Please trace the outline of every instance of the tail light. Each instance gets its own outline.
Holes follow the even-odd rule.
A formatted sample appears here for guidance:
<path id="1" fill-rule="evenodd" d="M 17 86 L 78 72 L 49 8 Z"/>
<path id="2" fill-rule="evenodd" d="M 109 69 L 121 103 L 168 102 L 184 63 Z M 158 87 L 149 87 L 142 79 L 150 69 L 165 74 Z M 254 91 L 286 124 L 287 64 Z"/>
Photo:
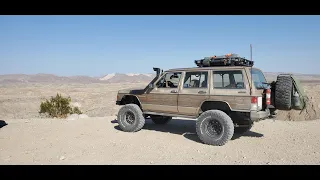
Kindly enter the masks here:
<path id="1" fill-rule="evenodd" d="M 271 90 L 270 89 L 266 89 L 266 105 L 270 105 L 271 103 Z"/>
<path id="2" fill-rule="evenodd" d="M 258 108 L 258 97 L 251 97 L 251 110 L 257 110 Z"/>
<path id="3" fill-rule="evenodd" d="M 251 104 L 257 104 L 258 99 L 257 101 L 258 98 L 256 97 L 251 97 Z"/>

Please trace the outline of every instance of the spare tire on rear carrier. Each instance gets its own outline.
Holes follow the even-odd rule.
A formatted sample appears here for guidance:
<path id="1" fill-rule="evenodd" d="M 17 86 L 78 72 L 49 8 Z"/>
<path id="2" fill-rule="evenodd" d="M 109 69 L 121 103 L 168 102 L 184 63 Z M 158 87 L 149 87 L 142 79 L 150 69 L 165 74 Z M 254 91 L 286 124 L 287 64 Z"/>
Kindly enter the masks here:
<path id="1" fill-rule="evenodd" d="M 275 86 L 275 100 L 274 98 L 276 108 L 280 110 L 290 110 L 292 107 L 292 101 L 293 85 L 293 81 L 291 75 L 292 74 L 281 74 L 277 76 L 277 80 Z"/>

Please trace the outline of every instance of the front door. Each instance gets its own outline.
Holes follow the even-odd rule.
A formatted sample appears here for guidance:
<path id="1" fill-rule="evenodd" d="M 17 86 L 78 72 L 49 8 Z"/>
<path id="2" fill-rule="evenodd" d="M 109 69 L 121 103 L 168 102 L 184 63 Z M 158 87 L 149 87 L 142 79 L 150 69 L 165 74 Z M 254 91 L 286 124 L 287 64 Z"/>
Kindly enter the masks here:
<path id="1" fill-rule="evenodd" d="M 166 72 L 156 83 L 155 81 L 154 89 L 152 90 L 146 95 L 147 97 L 146 103 L 144 105 L 144 111 L 154 112 L 171 113 L 177 113 L 178 111 L 177 106 L 178 90 L 182 73 L 180 72 Z"/>

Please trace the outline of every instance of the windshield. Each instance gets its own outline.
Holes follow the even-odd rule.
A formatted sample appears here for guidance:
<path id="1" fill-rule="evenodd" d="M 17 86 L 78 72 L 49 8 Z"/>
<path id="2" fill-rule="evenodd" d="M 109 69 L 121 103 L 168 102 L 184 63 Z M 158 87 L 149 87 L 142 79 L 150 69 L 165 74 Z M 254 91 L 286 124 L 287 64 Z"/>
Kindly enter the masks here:
<path id="1" fill-rule="evenodd" d="M 252 80 L 254 83 L 255 88 L 258 89 L 263 89 L 267 88 L 268 85 L 266 84 L 267 82 L 263 74 L 260 70 L 254 69 L 252 69 Z"/>

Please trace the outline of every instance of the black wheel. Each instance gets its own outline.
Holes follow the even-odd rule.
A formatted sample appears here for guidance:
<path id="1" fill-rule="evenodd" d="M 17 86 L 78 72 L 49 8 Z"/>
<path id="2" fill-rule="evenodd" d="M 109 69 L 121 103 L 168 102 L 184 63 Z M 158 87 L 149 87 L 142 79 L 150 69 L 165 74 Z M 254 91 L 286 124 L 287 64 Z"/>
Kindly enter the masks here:
<path id="1" fill-rule="evenodd" d="M 238 134 L 242 134 L 246 132 L 247 132 L 252 128 L 253 124 L 249 124 L 248 126 L 242 127 L 235 127 L 234 129 L 234 133 Z"/>
<path id="2" fill-rule="evenodd" d="M 119 126 L 123 131 L 128 132 L 136 132 L 140 130 L 141 130 L 145 123 L 145 119 L 141 110 L 139 106 L 135 104 L 127 104 L 120 108 L 120 109 L 118 113 L 117 119 Z"/>
<path id="3" fill-rule="evenodd" d="M 152 123 L 159 124 L 167 124 L 172 118 L 173 117 L 165 116 L 152 115 L 150 116 L 152 121 L 154 122 Z"/>
<path id="4" fill-rule="evenodd" d="M 221 146 L 227 143 L 232 137 L 234 133 L 234 125 L 232 120 L 225 112 L 218 110 L 210 110 L 201 114 L 198 119 L 196 123 L 196 131 L 198 136 L 203 143 L 216 146 Z"/>
<path id="5" fill-rule="evenodd" d="M 290 110 L 292 106 L 292 102 L 291 102 L 293 86 L 292 78 L 289 76 L 281 76 L 281 75 L 277 77 L 277 79 L 275 87 L 275 105 L 277 109 L 284 110 Z"/>

